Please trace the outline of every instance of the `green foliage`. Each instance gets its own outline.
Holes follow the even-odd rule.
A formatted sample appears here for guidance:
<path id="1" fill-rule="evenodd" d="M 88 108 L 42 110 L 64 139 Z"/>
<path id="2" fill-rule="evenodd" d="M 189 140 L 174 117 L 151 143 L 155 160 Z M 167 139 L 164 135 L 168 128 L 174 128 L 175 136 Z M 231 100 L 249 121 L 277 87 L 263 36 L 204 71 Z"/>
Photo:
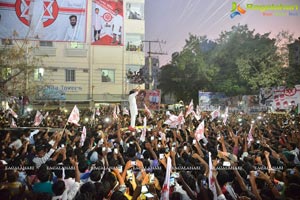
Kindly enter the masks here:
<path id="1" fill-rule="evenodd" d="M 193 98 L 196 103 L 198 91 L 224 92 L 228 95 L 258 94 L 259 88 L 266 87 L 279 86 L 284 82 L 283 67 L 286 63 L 286 55 L 277 42 L 286 40 L 290 41 L 292 37 L 288 32 L 281 32 L 276 40 L 269 37 L 270 33 L 262 34 L 255 34 L 253 30 L 249 30 L 247 25 L 239 25 L 234 27 L 229 31 L 222 32 L 216 42 L 209 41 L 205 36 L 198 37 L 194 35 L 190 35 L 182 51 L 173 56 L 171 64 L 162 67 L 159 86 L 163 93 L 169 93 L 174 95 L 178 99 L 182 99 L 188 102 Z"/>
<path id="2" fill-rule="evenodd" d="M 7 93 L 8 91 L 21 90 L 25 91 L 27 89 L 29 80 L 35 69 L 42 66 L 42 62 L 40 58 L 34 55 L 34 48 L 29 46 L 28 41 L 15 41 L 15 45 L 6 45 L 0 49 L 0 88 L 3 92 Z M 35 89 L 32 86 L 31 89 Z"/>

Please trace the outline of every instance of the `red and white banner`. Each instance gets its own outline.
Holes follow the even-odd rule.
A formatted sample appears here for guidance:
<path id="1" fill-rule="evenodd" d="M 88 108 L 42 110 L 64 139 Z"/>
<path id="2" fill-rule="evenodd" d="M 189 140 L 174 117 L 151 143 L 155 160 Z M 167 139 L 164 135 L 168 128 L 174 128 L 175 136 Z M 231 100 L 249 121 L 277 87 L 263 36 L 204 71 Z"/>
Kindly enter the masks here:
<path id="1" fill-rule="evenodd" d="M 217 118 L 220 117 L 221 113 L 220 115 L 220 106 L 219 108 L 211 112 L 211 121 L 212 121 Z"/>
<path id="2" fill-rule="evenodd" d="M 91 35 L 92 41 L 91 41 L 93 45 L 124 45 L 124 25 L 123 5 L 123 1 L 101 0 L 93 0 L 92 9 L 92 28 Z"/>
<path id="3" fill-rule="evenodd" d="M 123 109 L 123 115 L 128 115 L 129 117 L 129 112 L 127 108 L 125 106 Z"/>
<path id="4" fill-rule="evenodd" d="M 213 195 L 213 200 L 217 200 L 217 196 L 218 198 L 215 182 L 218 181 L 214 178 L 213 174 L 213 170 L 215 170 L 212 163 L 211 152 L 209 152 L 209 175 L 208 179 L 209 183 L 209 189 L 212 191 Z"/>
<path id="5" fill-rule="evenodd" d="M 118 110 L 118 105 L 115 105 L 114 109 L 113 110 L 113 118 L 114 120 L 118 120 L 119 119 L 118 114 L 119 108 Z"/>
<path id="6" fill-rule="evenodd" d="M 68 122 L 72 123 L 78 126 L 80 125 L 78 123 L 80 119 L 79 110 L 76 105 L 75 105 L 68 119 Z"/>
<path id="7" fill-rule="evenodd" d="M 223 123 L 225 126 L 228 118 L 228 107 L 226 107 L 223 120 Z"/>
<path id="8" fill-rule="evenodd" d="M 193 100 L 193 98 L 190 102 L 190 103 L 186 112 L 185 117 L 186 117 L 191 113 L 192 113 L 194 109 Z"/>
<path id="9" fill-rule="evenodd" d="M 248 145 L 249 148 L 251 146 L 251 142 L 254 141 L 253 134 L 252 134 L 254 130 L 253 129 L 253 125 L 252 123 L 247 137 Z"/>
<path id="10" fill-rule="evenodd" d="M 204 134 L 204 127 L 205 129 L 204 125 L 205 127 L 204 123 L 204 119 L 198 126 L 195 132 L 195 137 L 197 141 L 201 140 L 202 139 L 205 137 Z"/>
<path id="11" fill-rule="evenodd" d="M 161 200 L 169 200 L 170 186 L 170 178 L 171 174 L 172 162 L 170 157 L 167 157 L 167 161 L 166 172 L 164 183 L 161 191 Z"/>
<path id="12" fill-rule="evenodd" d="M 11 123 L 10 128 L 17 128 L 17 125 L 13 117 L 11 120 Z"/>
<path id="13" fill-rule="evenodd" d="M 147 115 L 149 118 L 153 118 L 153 116 L 150 110 L 146 105 L 147 104 L 144 104 L 145 108 L 145 113 L 146 111 Z"/>
<path id="14" fill-rule="evenodd" d="M 68 41 L 85 42 L 86 34 L 87 4 L 87 0 L 39 0 L 35 1 L 25 0 L 1 0 L 0 5 L 1 22 L 0 25 L 0 38 L 10 38 L 13 36 L 17 39 L 41 40 L 48 41 Z"/>
<path id="15" fill-rule="evenodd" d="M 39 126 L 43 119 L 44 118 L 41 112 L 37 110 L 34 121 L 34 126 Z"/>

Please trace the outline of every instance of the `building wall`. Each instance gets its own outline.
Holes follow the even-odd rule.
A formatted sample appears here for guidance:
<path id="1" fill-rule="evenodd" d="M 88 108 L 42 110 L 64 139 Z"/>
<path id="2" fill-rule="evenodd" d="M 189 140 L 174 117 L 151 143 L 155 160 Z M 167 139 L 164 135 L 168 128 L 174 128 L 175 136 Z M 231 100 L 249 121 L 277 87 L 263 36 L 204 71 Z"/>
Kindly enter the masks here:
<path id="1" fill-rule="evenodd" d="M 127 93 L 128 86 L 126 80 L 126 65 L 137 65 L 142 67 L 145 63 L 144 50 L 126 51 L 128 34 L 139 35 L 144 40 L 145 28 L 145 20 L 141 20 L 127 19 L 126 12 L 127 4 L 141 4 L 144 8 L 144 0 L 123 0 L 124 19 L 123 28 L 124 46 L 91 45 L 92 17 L 92 1 L 88 1 L 87 24 L 86 43 L 56 42 L 52 43 L 53 46 L 41 46 L 39 41 L 33 41 L 30 45 L 39 47 L 34 50 L 34 54 L 41 57 L 43 61 L 43 68 L 45 69 L 42 81 L 29 80 L 30 84 L 39 84 L 44 87 L 45 85 L 49 90 L 53 89 L 65 92 L 66 100 L 88 100 L 93 99 L 97 101 L 121 101 L 123 96 Z M 103 68 L 105 70 L 114 70 L 114 82 L 102 82 L 101 77 Z M 75 82 L 66 82 L 66 70 L 75 70 Z M 29 75 L 30 79 L 33 79 L 33 75 Z"/>

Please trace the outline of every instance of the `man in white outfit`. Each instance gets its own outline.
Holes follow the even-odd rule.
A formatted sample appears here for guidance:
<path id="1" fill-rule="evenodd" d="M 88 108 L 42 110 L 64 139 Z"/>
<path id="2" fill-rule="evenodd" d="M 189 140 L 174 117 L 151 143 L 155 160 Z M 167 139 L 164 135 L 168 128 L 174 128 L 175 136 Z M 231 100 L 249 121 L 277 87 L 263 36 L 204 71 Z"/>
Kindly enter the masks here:
<path id="1" fill-rule="evenodd" d="M 138 114 L 138 110 L 136 100 L 136 96 L 137 96 L 139 92 L 139 88 L 132 90 L 129 92 L 129 99 L 128 97 L 130 111 L 131 121 L 130 125 L 128 129 L 131 131 L 134 131 L 135 126 L 136 118 Z"/>
<path id="2" fill-rule="evenodd" d="M 103 24 L 102 20 L 102 16 L 100 16 L 99 12 L 99 8 L 95 8 L 95 13 L 93 18 L 93 22 L 92 26 L 93 24 L 94 34 L 94 41 L 96 41 L 100 39 L 100 36 L 103 25 L 101 24 Z"/>
<path id="3" fill-rule="evenodd" d="M 116 9 L 114 14 L 115 16 L 113 18 L 112 23 L 112 27 L 113 39 L 112 44 L 115 44 L 117 41 L 118 40 L 118 44 L 119 46 L 122 42 L 122 36 L 121 38 L 122 33 L 123 19 L 119 14 L 119 10 L 117 9 Z M 117 38 L 118 36 L 118 39 Z"/>

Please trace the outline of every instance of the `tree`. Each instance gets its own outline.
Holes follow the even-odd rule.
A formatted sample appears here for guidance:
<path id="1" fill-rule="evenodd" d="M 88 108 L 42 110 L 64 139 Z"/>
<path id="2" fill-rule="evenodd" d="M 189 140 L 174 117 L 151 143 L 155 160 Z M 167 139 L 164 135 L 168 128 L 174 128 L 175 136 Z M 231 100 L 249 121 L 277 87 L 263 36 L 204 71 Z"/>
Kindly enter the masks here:
<path id="1" fill-rule="evenodd" d="M 213 76 L 217 69 L 209 68 L 205 61 L 205 53 L 201 48 L 207 41 L 206 37 L 200 37 L 190 34 L 189 38 L 186 43 L 182 51 L 174 54 L 171 64 L 169 64 L 163 67 L 160 74 L 159 81 L 160 83 L 158 87 L 162 90 L 164 94 L 172 94 L 178 99 L 188 102 L 192 99 L 197 100 L 199 90 L 208 90 L 211 86 L 210 82 L 211 82 Z M 212 43 L 209 44 L 213 47 Z"/>
<path id="2" fill-rule="evenodd" d="M 228 95 L 251 94 L 257 94 L 259 88 L 275 86 L 281 81 L 282 69 L 283 64 L 280 56 L 277 52 L 277 48 L 275 44 L 276 40 L 269 38 L 270 33 L 262 34 L 254 34 L 254 30 L 249 30 L 246 24 L 232 27 L 231 31 L 221 33 L 218 43 L 218 47 L 216 51 L 215 63 L 221 68 L 217 77 L 216 90 L 225 92 Z"/>
<path id="3" fill-rule="evenodd" d="M 35 47 L 29 46 L 29 41 L 25 40 L 14 40 L 14 45 L 11 45 L 13 40 L 7 39 L 7 42 L 1 50 L 0 48 L 0 90 L 5 94 L 15 91 L 24 91 L 29 95 L 30 93 L 34 93 L 35 87 L 31 84 L 30 90 L 28 86 L 30 84 L 32 73 L 33 75 L 34 70 L 42 66 L 42 62 L 41 58 L 34 55 L 34 51 Z"/>

